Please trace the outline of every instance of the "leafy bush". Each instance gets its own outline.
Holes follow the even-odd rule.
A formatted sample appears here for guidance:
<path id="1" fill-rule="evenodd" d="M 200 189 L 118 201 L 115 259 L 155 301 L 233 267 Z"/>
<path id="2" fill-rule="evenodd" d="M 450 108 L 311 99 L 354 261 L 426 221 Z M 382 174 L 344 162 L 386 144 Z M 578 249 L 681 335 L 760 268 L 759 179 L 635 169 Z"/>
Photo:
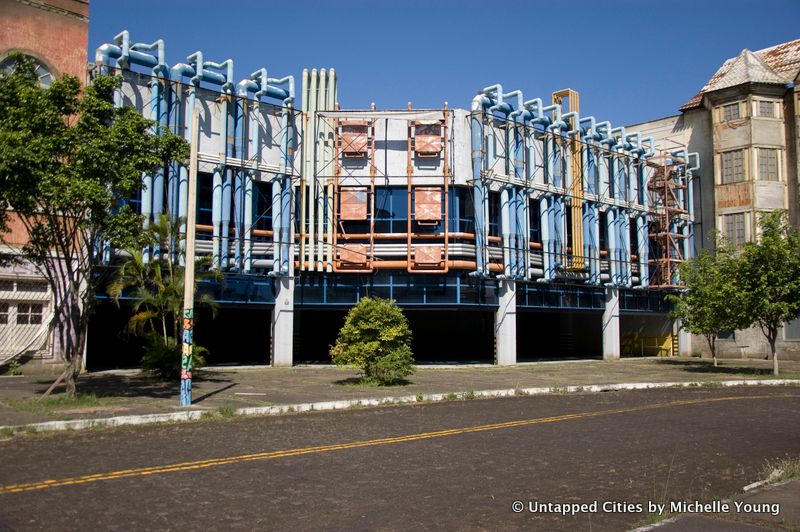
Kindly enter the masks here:
<path id="1" fill-rule="evenodd" d="M 174 338 L 168 337 L 166 344 L 164 338 L 157 333 L 150 333 L 145 336 L 144 354 L 141 361 L 141 365 L 143 370 L 158 378 L 166 380 L 173 380 L 180 377 L 181 365 L 181 345 L 176 342 Z M 198 368 L 205 365 L 203 354 L 207 353 L 206 349 L 200 346 L 193 345 L 193 367 Z"/>
<path id="2" fill-rule="evenodd" d="M 367 297 L 363 299 L 349 311 L 336 342 L 330 352 L 333 362 L 338 366 L 351 365 L 363 371 L 366 380 L 381 385 L 393 384 L 414 373 L 414 362 L 410 344 L 412 335 L 406 318 L 399 307 L 391 300 Z"/>

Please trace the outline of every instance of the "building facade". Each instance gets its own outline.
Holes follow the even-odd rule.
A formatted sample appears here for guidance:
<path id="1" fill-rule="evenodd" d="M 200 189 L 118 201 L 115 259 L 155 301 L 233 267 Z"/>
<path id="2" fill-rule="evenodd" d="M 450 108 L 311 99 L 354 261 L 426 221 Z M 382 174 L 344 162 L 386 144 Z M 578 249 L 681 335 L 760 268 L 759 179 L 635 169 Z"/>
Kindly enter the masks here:
<path id="1" fill-rule="evenodd" d="M 569 90 L 530 100 L 497 84 L 478 91 L 470 109 L 341 110 L 337 104 L 337 74 L 331 69 L 304 71 L 296 96 L 294 76 L 270 78 L 265 68 L 237 79 L 233 61 L 213 62 L 198 52 L 170 67 L 165 42 L 139 43 L 124 31 L 96 51 L 92 73 L 122 75 L 124 84 L 115 97 L 118 105 L 131 107 L 189 141 L 193 108 L 199 106 L 197 252 L 224 274 L 225 283 L 200 283 L 223 307 L 217 320 L 199 316 L 193 339 L 211 350 L 210 360 L 215 363 L 256 362 L 281 366 L 325 360 L 347 309 L 364 296 L 389 297 L 404 307 L 413 327 L 415 356 L 420 360 L 493 362 L 499 364 L 559 356 L 616 358 L 622 355 L 673 353 L 679 350 L 663 295 L 676 287 L 675 267 L 691 254 L 694 216 L 689 185 L 699 157 L 678 145 L 665 149 L 652 138 L 579 112 L 579 94 Z M 177 161 L 145 178 L 142 195 L 130 199 L 149 225 L 162 213 L 185 217 L 189 174 L 185 161 Z M 90 326 L 87 365 L 95 368 L 114 362 L 102 359 L 104 351 L 123 352 L 111 331 L 120 331 L 126 317 L 109 304 Z M 106 262 L 111 270 L 125 257 L 120 250 L 110 250 Z"/>
<path id="2" fill-rule="evenodd" d="M 658 138 L 681 143 L 699 153 L 704 163 L 699 173 L 695 192 L 696 209 L 703 214 L 696 222 L 695 233 L 702 235 L 695 246 L 714 249 L 716 231 L 735 244 L 752 241 L 756 235 L 759 213 L 785 209 L 793 226 L 800 225 L 800 200 L 798 184 L 798 162 L 800 103 L 797 85 L 800 74 L 800 39 L 754 52 L 745 49 L 736 57 L 726 60 L 698 94 L 681 107 L 679 115 L 631 126 Z M 759 329 L 730 332 L 717 346 L 728 356 L 766 356 L 770 349 Z M 785 325 L 777 349 L 783 356 L 800 357 L 800 320 Z M 704 340 L 695 337 L 693 351 L 708 352 Z"/>
<path id="3" fill-rule="evenodd" d="M 89 0 L 0 0 L 0 70 L 9 71 L 15 67 L 11 53 L 22 53 L 33 59 L 42 85 L 47 87 L 54 78 L 66 74 L 74 76 L 82 83 L 86 80 L 89 8 Z M 48 326 L 53 314 L 52 299 L 49 286 L 30 265 L 22 263 L 0 269 L 0 363 L 12 357 L 20 357 L 48 362 L 60 362 L 60 350 Z M 21 222 L 10 212 L 9 231 L 3 235 L 2 246 L 5 252 L 11 253 L 26 242 L 27 235 Z"/>

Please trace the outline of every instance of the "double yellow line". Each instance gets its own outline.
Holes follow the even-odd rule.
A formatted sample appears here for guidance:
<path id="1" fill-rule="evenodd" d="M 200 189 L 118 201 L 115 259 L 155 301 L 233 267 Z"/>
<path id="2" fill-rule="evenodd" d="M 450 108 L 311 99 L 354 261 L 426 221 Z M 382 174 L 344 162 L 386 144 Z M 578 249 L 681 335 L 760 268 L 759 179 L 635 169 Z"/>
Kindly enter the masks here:
<path id="1" fill-rule="evenodd" d="M 402 443 L 479 432 L 572 420 L 617 414 L 638 412 L 662 408 L 728 401 L 763 399 L 783 397 L 800 397 L 795 394 L 740 396 L 686 400 L 601 411 L 577 413 L 475 426 L 353 442 L 240 455 L 220 458 L 185 462 L 166 465 L 122 470 L 62 479 L 53 479 L 29 483 L 0 486 L 0 495 L 42 490 L 56 487 L 76 485 L 116 479 L 195 470 L 251 461 L 273 459 L 381 445 Z"/>

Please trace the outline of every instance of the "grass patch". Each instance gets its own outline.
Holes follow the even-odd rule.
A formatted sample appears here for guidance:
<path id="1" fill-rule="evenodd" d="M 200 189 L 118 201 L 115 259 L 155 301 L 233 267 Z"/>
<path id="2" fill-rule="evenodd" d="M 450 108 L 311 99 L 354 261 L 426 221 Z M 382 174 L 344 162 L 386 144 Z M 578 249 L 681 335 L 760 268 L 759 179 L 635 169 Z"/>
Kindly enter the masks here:
<path id="1" fill-rule="evenodd" d="M 782 482 L 788 480 L 795 480 L 800 479 L 800 458 L 791 458 L 787 457 L 776 460 L 767 462 L 761 475 L 771 482 Z"/>
<path id="2" fill-rule="evenodd" d="M 4 427 L 0 432 L 0 437 L 5 438 L 9 438 L 13 436 L 14 434 L 14 430 L 10 427 Z"/>
<path id="3" fill-rule="evenodd" d="M 224 405 L 219 407 L 219 415 L 223 418 L 228 419 L 233 418 L 235 414 L 235 410 L 232 406 L 228 405 Z"/>
<path id="4" fill-rule="evenodd" d="M 645 516 L 643 525 L 653 525 L 668 519 L 672 516 L 669 510 L 664 509 L 666 510 L 662 513 L 649 513 Z"/>
<path id="5" fill-rule="evenodd" d="M 108 404 L 114 402 L 115 398 L 110 398 L 98 397 L 93 393 L 86 393 L 84 394 L 77 394 L 75 398 L 70 398 L 65 395 L 61 395 L 49 396 L 44 398 L 18 399 L 2 399 L 3 404 L 15 410 L 46 415 L 69 409 L 100 407 Z"/>

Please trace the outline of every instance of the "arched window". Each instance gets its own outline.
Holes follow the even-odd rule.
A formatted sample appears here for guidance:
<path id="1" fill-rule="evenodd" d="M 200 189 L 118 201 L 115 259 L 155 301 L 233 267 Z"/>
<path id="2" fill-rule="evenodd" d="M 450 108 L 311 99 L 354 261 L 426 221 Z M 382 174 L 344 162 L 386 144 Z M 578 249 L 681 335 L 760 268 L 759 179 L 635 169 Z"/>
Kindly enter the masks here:
<path id="1" fill-rule="evenodd" d="M 40 85 L 44 88 L 48 88 L 54 79 L 53 73 L 49 69 L 43 62 L 32 56 L 27 56 L 32 60 L 35 68 L 35 72 L 38 77 Z M 11 73 L 15 69 L 17 61 L 13 56 L 6 56 L 0 63 L 0 71 L 7 73 Z"/>

